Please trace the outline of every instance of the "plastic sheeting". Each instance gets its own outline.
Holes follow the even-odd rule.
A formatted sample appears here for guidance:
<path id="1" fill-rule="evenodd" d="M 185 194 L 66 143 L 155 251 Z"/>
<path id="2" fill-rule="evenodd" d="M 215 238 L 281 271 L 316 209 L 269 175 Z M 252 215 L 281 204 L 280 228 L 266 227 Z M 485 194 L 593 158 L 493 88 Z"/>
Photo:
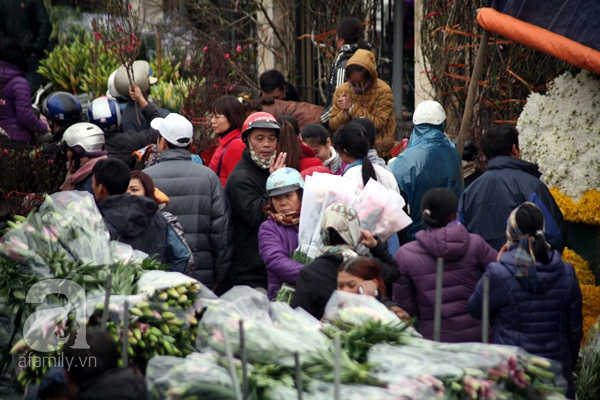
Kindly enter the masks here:
<path id="1" fill-rule="evenodd" d="M 459 154 L 454 146 L 441 130 L 431 125 L 423 124 L 414 127 L 408 148 L 396 158 L 391 167 L 399 186 L 408 196 L 409 214 L 413 221 L 413 225 L 409 228 L 409 240 L 414 240 L 414 236 L 419 230 L 427 228 L 421 218 L 420 202 L 423 196 L 429 189 L 437 187 L 449 188 L 460 198 L 464 187 Z"/>
<path id="2" fill-rule="evenodd" d="M 523 21 L 563 36 L 593 49 L 600 51 L 600 26 L 598 22 L 600 18 L 600 0 L 573 0 L 569 1 L 561 0 L 488 0 L 488 6 L 498 11 Z"/>

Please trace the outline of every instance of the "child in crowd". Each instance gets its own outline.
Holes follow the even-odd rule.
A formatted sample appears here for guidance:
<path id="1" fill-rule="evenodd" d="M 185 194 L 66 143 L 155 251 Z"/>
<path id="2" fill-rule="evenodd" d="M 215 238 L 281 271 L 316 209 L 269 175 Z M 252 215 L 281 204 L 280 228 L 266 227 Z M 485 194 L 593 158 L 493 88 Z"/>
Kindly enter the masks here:
<path id="1" fill-rule="evenodd" d="M 332 145 L 331 139 L 329 133 L 326 128 L 319 124 L 309 124 L 302 129 L 301 134 L 303 142 L 314 151 L 316 157 L 320 159 L 325 167 L 329 168 L 333 174 L 338 175 L 342 174 L 346 165 L 342 160 Z"/>
<path id="2" fill-rule="evenodd" d="M 276 171 L 269 176 L 266 186 L 266 193 L 269 202 L 265 208 L 268 216 L 267 220 L 261 224 L 258 235 L 259 243 L 259 251 L 267 269 L 268 289 L 268 296 L 271 300 L 275 298 L 283 283 L 295 284 L 299 273 L 304 264 L 291 260 L 293 252 L 298 246 L 298 229 L 304 184 L 301 174 L 297 170 L 290 168 L 283 168 Z"/>
<path id="3" fill-rule="evenodd" d="M 370 146 L 366 134 L 365 128 L 361 125 L 355 123 L 351 123 L 343 126 L 334 133 L 333 144 L 340 157 L 347 165 L 342 175 L 356 181 L 359 187 L 364 188 L 370 179 L 374 179 L 385 187 L 400 194 L 398 186 L 393 174 L 381 166 L 373 164 L 368 157 Z"/>

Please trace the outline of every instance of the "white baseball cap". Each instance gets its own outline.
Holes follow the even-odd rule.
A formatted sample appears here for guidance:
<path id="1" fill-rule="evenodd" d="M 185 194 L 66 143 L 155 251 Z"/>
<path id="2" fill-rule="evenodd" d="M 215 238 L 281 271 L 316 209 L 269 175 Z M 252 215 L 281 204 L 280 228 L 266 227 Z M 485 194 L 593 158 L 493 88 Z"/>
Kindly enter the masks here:
<path id="1" fill-rule="evenodd" d="M 159 131 L 160 135 L 170 143 L 180 147 L 184 147 L 191 143 L 193 136 L 193 125 L 188 119 L 181 115 L 176 113 L 170 113 L 164 118 L 156 118 L 151 121 L 151 127 Z"/>

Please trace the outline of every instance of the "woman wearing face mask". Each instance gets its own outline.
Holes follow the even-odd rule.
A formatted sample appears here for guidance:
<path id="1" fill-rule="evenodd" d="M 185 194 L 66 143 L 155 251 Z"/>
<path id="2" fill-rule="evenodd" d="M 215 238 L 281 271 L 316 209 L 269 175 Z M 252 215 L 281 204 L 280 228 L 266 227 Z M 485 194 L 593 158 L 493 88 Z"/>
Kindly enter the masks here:
<path id="1" fill-rule="evenodd" d="M 324 126 L 328 126 L 332 107 L 333 96 L 338 86 L 342 85 L 347 80 L 346 69 L 347 62 L 354 54 L 359 49 L 371 50 L 371 46 L 364 38 L 364 27 L 362 21 L 354 17 L 346 17 L 339 21 L 336 27 L 335 43 L 335 47 L 338 52 L 334 61 L 327 85 L 327 98 L 321 116 L 321 122 Z"/>
<path id="2" fill-rule="evenodd" d="M 358 49 L 348 62 L 345 70 L 349 80 L 337 88 L 334 95 L 332 108 L 329 123 L 329 127 L 334 131 L 353 120 L 362 117 L 368 118 L 375 124 L 376 132 L 376 139 L 374 148 L 382 158 L 388 155 L 394 144 L 394 138 L 396 126 L 396 120 L 393 109 L 394 101 L 390 86 L 378 77 L 375 62 L 375 55 L 370 51 Z"/>
<path id="3" fill-rule="evenodd" d="M 370 232 L 360 229 L 357 212 L 350 206 L 340 203 L 336 203 L 327 207 L 324 213 L 321 228 L 321 236 L 325 246 L 318 257 L 312 262 L 301 269 L 297 281 L 293 298 L 290 305 L 294 308 L 301 307 L 318 319 L 322 318 L 326 304 L 337 287 L 338 269 L 343 262 L 358 256 L 356 249 L 360 243 L 369 248 L 374 259 L 381 268 L 384 286 L 389 287 L 400 275 L 397 264 L 393 257 L 388 251 L 384 243 L 374 237 Z"/>
<path id="4" fill-rule="evenodd" d="M 285 166 L 286 153 L 278 154 L 276 150 L 277 146 L 280 127 L 272 115 L 263 112 L 259 112 L 249 116 L 243 124 L 242 139 L 246 145 L 246 149 L 243 153 L 242 157 L 229 177 L 226 184 L 225 190 L 229 200 L 233 225 L 233 234 L 237 244 L 234 248 L 231 265 L 226 279 L 221 282 L 214 292 L 219 295 L 236 285 L 246 285 L 260 290 L 267 294 L 267 271 L 258 249 L 258 231 L 260 226 L 265 220 L 263 209 L 266 205 L 266 183 L 270 174 Z"/>
<path id="5" fill-rule="evenodd" d="M 282 168 L 270 175 L 267 181 L 266 188 L 268 203 L 265 209 L 268 215 L 267 220 L 261 224 L 258 235 L 259 241 L 259 252 L 266 266 L 268 277 L 268 294 L 270 300 L 275 298 L 283 282 L 295 285 L 299 271 L 304 265 L 291 259 L 293 252 L 298 246 L 298 230 L 304 182 L 301 175 L 297 170 L 290 168 Z"/>

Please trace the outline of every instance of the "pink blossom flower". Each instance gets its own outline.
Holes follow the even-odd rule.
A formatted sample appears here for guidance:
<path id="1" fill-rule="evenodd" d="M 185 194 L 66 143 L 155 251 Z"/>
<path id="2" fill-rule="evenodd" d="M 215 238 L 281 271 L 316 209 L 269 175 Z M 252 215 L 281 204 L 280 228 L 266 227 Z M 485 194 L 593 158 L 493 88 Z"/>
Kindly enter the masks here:
<path id="1" fill-rule="evenodd" d="M 230 57 L 229 53 L 225 53 L 224 57 L 226 58 L 224 59 L 228 59 Z"/>
<path id="2" fill-rule="evenodd" d="M 239 53 L 242 51 L 242 47 L 239 45 L 236 47 L 236 51 Z"/>
<path id="3" fill-rule="evenodd" d="M 208 50 L 208 46 L 205 46 L 203 49 L 204 53 L 205 52 Z"/>
<path id="4" fill-rule="evenodd" d="M 213 84 L 213 86 L 215 89 L 218 88 L 217 84 Z"/>
<path id="5" fill-rule="evenodd" d="M 228 91 L 232 91 L 233 90 L 233 86 L 229 86 L 228 89 Z"/>
<path id="6" fill-rule="evenodd" d="M 131 11 L 132 10 L 132 6 L 131 3 L 128 3 L 127 7 L 129 11 L 130 10 Z"/>
<path id="7" fill-rule="evenodd" d="M 102 36 L 100 32 L 94 32 L 95 37 L 99 40 L 101 40 Z"/>

